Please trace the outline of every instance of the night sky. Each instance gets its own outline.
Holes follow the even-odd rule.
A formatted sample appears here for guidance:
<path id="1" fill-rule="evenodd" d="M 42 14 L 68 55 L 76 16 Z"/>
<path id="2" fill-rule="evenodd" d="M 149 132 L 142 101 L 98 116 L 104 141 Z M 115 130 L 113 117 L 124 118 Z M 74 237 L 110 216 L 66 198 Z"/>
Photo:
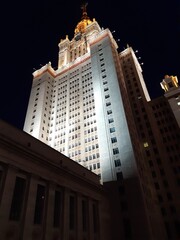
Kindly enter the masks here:
<path id="1" fill-rule="evenodd" d="M 32 81 L 32 72 L 50 61 L 55 69 L 58 61 L 58 44 L 61 38 L 65 39 L 66 33 L 71 41 L 74 34 L 74 29 L 81 18 L 82 12 L 80 7 L 83 1 L 37 0 L 8 2 L 1 4 L 1 60 L 0 113 L 0 118 L 13 125 L 18 128 L 23 129 L 24 121 L 29 98 Z M 160 0 L 156 1 L 128 0 L 123 1 L 113 0 L 109 1 L 93 0 L 89 0 L 87 8 L 88 15 L 92 20 L 94 17 L 101 27 L 108 28 L 116 33 L 113 34 L 115 39 L 120 39 L 119 46 L 119 51 L 123 50 L 128 44 L 135 50 L 138 50 L 137 56 L 144 65 L 142 66 L 144 79 L 150 95 L 152 99 L 162 95 L 164 93 L 160 86 L 160 83 L 166 74 L 177 76 L 180 83 L 180 0 Z"/>

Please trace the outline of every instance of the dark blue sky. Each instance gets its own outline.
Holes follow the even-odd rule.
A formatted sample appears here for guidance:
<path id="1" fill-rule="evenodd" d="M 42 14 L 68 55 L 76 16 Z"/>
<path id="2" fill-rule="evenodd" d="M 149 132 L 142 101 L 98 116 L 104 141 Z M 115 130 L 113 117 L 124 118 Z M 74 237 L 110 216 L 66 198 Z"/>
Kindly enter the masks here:
<path id="1" fill-rule="evenodd" d="M 1 67 L 0 118 L 21 129 L 23 128 L 24 121 L 29 97 L 32 81 L 32 76 L 33 68 L 37 69 L 48 62 L 51 61 L 53 67 L 57 67 L 58 47 L 59 40 L 68 34 L 70 39 L 73 37 L 75 26 L 80 21 L 81 15 L 81 10 L 80 8 L 82 1 L 76 1 L 42 0 L 33 0 L 29 1 L 18 1 L 3 3 L 1 11 L 1 43 Z M 134 50 L 138 49 L 137 57 L 141 57 L 144 78 L 151 97 L 152 99 L 159 96 L 163 95 L 163 91 L 161 90 L 160 83 L 166 74 L 178 76 L 180 82 L 180 1 L 176 0 L 161 0 L 157 1 L 127 0 L 122 2 L 117 0 L 106 1 L 96 0 L 92 0 L 88 2 L 87 12 L 90 18 L 95 18 L 101 27 L 108 28 L 112 31 L 115 30 L 114 35 L 115 39 L 120 39 L 119 46 L 119 50 L 123 50 L 128 43 Z"/>

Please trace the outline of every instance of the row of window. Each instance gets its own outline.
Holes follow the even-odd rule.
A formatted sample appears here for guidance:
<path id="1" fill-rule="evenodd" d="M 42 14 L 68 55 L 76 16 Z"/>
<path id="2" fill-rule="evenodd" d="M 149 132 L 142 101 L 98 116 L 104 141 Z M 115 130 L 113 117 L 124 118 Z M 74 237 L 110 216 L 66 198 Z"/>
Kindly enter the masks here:
<path id="1" fill-rule="evenodd" d="M 22 215 L 24 208 L 28 185 L 26 179 L 21 177 L 16 176 L 15 184 L 12 199 L 9 216 L 9 220 L 14 221 L 21 221 Z M 36 196 L 31 196 L 31 198 L 36 197 L 35 201 L 34 216 L 33 220 L 36 225 L 40 225 L 43 223 L 45 214 L 44 214 L 47 208 L 47 187 L 41 184 L 37 184 Z M 52 211 L 53 217 L 53 224 L 52 222 L 54 228 L 60 228 L 63 224 L 63 219 L 64 199 L 64 195 L 63 190 L 55 190 L 54 194 L 53 213 Z M 76 195 L 74 194 L 69 196 L 69 218 L 68 216 L 69 222 L 69 229 L 73 231 L 76 227 L 77 203 Z M 83 231 L 86 232 L 88 231 L 89 211 L 88 212 L 89 204 L 88 200 L 84 197 L 81 201 L 82 227 Z M 96 202 L 92 204 L 93 212 L 92 211 L 93 220 L 94 232 L 98 232 L 98 206 Z M 99 167 L 98 163 L 96 167 Z"/>

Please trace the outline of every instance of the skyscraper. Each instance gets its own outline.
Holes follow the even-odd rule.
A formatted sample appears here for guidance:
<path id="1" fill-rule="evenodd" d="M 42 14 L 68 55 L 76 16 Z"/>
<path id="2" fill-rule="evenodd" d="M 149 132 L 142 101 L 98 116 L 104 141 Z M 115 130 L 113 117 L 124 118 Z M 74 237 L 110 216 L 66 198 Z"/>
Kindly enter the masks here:
<path id="1" fill-rule="evenodd" d="M 112 225 L 113 232 L 112 239 L 176 239 L 180 234 L 178 230 L 180 209 L 178 194 L 179 184 L 179 167 L 178 163 L 180 154 L 179 141 L 179 128 L 171 106 L 165 96 L 151 101 L 142 73 L 142 69 L 132 48 L 128 46 L 125 50 L 119 52 L 118 46 L 110 30 L 101 28 L 95 19 L 91 20 L 88 16 L 85 3 L 82 8 L 82 17 L 76 26 L 74 32 L 74 36 L 71 40 L 67 37 L 59 42 L 58 68 L 54 69 L 50 62 L 33 73 L 33 81 L 24 128 L 26 132 L 100 176 L 101 182 L 110 192 L 111 211 L 113 220 Z"/>
<path id="2" fill-rule="evenodd" d="M 137 173 L 133 150 L 124 110 L 121 94 L 118 82 L 121 80 L 119 61 L 117 50 L 118 47 L 109 29 L 101 29 L 95 19 L 91 21 L 86 12 L 86 5 L 83 5 L 82 19 L 77 25 L 74 32 L 74 38 L 71 40 L 67 37 L 59 42 L 59 54 L 58 69 L 55 71 L 49 63 L 33 73 L 34 79 L 25 123 L 24 130 L 40 140 L 101 176 L 103 182 L 115 180 L 122 177 L 122 174 L 128 177 Z M 130 167 L 122 169 L 125 165 Z M 135 61 L 137 60 L 134 55 Z"/>

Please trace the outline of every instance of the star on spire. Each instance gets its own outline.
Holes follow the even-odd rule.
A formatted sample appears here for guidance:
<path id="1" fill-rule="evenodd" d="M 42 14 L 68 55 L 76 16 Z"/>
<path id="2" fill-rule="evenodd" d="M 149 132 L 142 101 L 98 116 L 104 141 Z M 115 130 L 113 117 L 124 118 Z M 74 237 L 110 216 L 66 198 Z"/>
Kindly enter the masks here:
<path id="1" fill-rule="evenodd" d="M 87 19 L 87 9 L 86 11 L 88 3 L 86 2 L 81 5 L 82 13 L 82 19 Z"/>

